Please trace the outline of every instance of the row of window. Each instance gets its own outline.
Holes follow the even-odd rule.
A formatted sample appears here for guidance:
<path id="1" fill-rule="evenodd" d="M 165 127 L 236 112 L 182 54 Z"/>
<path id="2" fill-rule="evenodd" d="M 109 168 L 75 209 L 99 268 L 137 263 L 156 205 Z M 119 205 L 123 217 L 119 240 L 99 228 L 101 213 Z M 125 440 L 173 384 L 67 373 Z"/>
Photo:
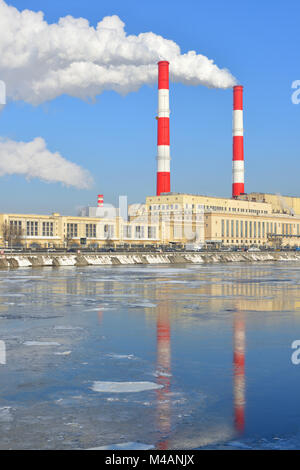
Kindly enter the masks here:
<path id="1" fill-rule="evenodd" d="M 127 225 L 123 226 L 123 238 L 127 239 L 132 238 L 133 230 L 132 230 L 134 227 L 134 238 L 139 239 L 149 238 L 150 239 L 156 238 L 156 227 L 148 226 L 150 227 L 138 226 L 133 227 L 131 226 L 125 226 Z M 145 228 L 146 230 L 147 228 L 147 236 L 146 233 Z"/>
<path id="2" fill-rule="evenodd" d="M 229 208 L 222 206 L 197 205 L 193 204 L 185 204 L 184 210 L 185 209 L 192 209 L 216 211 L 228 211 L 245 213 L 260 214 L 267 214 L 268 212 L 269 211 L 261 210 L 248 209 L 238 208 Z M 170 204 L 172 205 L 157 205 L 149 206 L 149 210 L 151 211 L 162 210 L 173 210 L 173 209 L 177 210 L 178 208 L 181 209 L 181 205 L 179 208 L 178 204 L 174 204 L 176 205 Z"/>
<path id="3" fill-rule="evenodd" d="M 280 234 L 280 224 L 274 222 L 238 221 L 231 220 L 231 221 L 222 219 L 221 224 L 221 236 L 225 237 L 253 238 L 264 238 L 269 235 L 275 235 Z M 293 233 L 292 224 L 282 223 L 281 226 L 281 234 L 286 235 L 292 235 Z M 300 228 L 298 223 L 297 226 L 297 235 L 300 235 Z"/>
<path id="4" fill-rule="evenodd" d="M 26 224 L 26 236 L 39 236 L 39 225 L 37 221 L 27 221 Z M 52 222 L 42 222 L 42 236 L 47 237 L 53 237 L 54 233 L 54 223 Z M 21 232 L 23 229 L 22 221 L 17 221 L 11 220 L 10 222 L 10 226 L 16 228 Z"/>

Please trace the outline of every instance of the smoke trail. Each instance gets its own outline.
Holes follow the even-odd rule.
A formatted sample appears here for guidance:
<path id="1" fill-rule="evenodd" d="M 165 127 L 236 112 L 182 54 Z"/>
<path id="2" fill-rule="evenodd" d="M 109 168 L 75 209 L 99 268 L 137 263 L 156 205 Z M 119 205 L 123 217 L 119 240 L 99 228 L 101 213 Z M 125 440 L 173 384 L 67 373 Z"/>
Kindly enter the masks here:
<path id="1" fill-rule="evenodd" d="M 87 189 L 92 185 L 93 180 L 89 172 L 76 164 L 69 161 L 62 157 L 58 152 L 52 153 L 46 148 L 46 142 L 39 137 L 30 142 L 17 142 L 10 140 L 0 140 L 0 176 L 16 174 L 23 175 L 29 178 L 37 178 L 49 183 L 59 182 L 67 186 L 73 186 L 80 189 Z"/>
<path id="2" fill-rule="evenodd" d="M 15 100 L 22 100 L 36 105 L 64 94 L 84 99 L 94 98 L 105 90 L 113 90 L 122 94 L 138 90 L 142 85 L 156 83 L 157 61 L 162 59 L 171 61 L 171 80 L 190 85 L 204 85 L 208 87 L 227 88 L 235 85 L 235 79 L 228 70 L 219 68 L 213 61 L 193 50 L 181 55 L 180 47 L 175 43 L 151 32 L 134 35 L 127 35 L 124 29 L 124 24 L 118 16 L 105 17 L 94 27 L 90 26 L 88 20 L 81 18 L 76 19 L 71 16 L 61 17 L 57 23 L 49 24 L 44 20 L 43 13 L 28 10 L 20 11 L 0 0 L 0 78 L 7 83 L 7 98 Z"/>

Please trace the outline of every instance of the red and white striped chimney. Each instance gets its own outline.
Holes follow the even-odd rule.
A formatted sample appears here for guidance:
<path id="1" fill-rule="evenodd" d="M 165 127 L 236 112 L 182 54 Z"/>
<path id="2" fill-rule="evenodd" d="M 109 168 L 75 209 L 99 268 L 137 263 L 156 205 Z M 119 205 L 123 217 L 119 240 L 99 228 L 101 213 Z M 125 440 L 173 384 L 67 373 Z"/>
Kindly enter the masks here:
<path id="1" fill-rule="evenodd" d="M 97 206 L 99 207 L 103 207 L 103 195 L 98 195 L 98 201 Z"/>
<path id="2" fill-rule="evenodd" d="M 169 121 L 170 112 L 169 107 L 169 61 L 160 61 L 158 64 L 158 115 L 157 120 L 158 124 L 157 141 L 158 150 L 157 153 L 157 195 L 170 192 L 170 144 Z"/>
<path id="3" fill-rule="evenodd" d="M 243 86 L 234 86 L 233 89 L 233 152 L 232 175 L 233 180 L 232 189 L 232 197 L 236 197 L 244 193 L 244 156 L 243 133 Z"/>

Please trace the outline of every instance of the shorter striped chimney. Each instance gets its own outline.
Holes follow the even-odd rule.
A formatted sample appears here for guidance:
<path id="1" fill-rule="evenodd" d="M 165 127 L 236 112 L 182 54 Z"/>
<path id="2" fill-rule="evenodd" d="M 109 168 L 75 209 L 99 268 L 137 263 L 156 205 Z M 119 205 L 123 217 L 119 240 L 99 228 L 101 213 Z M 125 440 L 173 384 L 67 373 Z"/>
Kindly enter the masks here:
<path id="1" fill-rule="evenodd" d="M 103 207 L 103 195 L 98 195 L 98 200 L 97 207 Z"/>
<path id="2" fill-rule="evenodd" d="M 157 132 L 157 195 L 170 192 L 170 144 L 169 121 L 170 112 L 169 107 L 169 61 L 160 61 L 158 64 L 158 114 L 157 121 L 158 125 Z"/>
<path id="3" fill-rule="evenodd" d="M 234 86 L 233 89 L 233 151 L 232 174 L 232 178 L 233 182 L 232 187 L 232 198 L 236 197 L 244 193 L 244 156 L 243 133 L 243 86 Z"/>

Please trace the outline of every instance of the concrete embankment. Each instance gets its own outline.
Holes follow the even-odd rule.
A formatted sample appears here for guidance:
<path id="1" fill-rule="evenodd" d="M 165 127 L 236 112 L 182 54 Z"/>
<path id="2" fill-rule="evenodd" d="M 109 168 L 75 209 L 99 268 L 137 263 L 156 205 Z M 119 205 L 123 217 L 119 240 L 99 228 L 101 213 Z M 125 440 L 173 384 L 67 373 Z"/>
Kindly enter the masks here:
<path id="1" fill-rule="evenodd" d="M 0 257 L 0 268 L 5 269 L 23 267 L 42 267 L 51 266 L 53 267 L 66 266 L 129 265 L 175 264 L 190 263 L 198 264 L 201 263 L 219 263 L 242 262 L 264 262 L 287 261 L 300 261 L 300 252 L 223 252 L 191 253 L 184 252 L 168 253 L 149 253 L 145 252 L 137 253 L 116 253 L 106 254 L 105 253 L 89 254 L 82 253 L 76 254 L 12 254 L 5 254 Z"/>

